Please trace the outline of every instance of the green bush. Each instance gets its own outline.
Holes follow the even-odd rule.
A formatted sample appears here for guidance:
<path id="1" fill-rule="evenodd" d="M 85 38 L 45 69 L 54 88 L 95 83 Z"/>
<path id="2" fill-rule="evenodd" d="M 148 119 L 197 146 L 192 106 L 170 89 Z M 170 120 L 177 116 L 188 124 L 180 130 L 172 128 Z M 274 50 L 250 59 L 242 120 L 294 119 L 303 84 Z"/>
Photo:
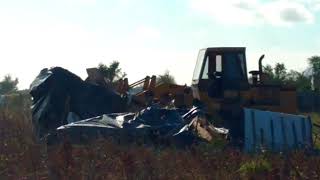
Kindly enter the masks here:
<path id="1" fill-rule="evenodd" d="M 261 175 L 263 176 L 264 175 L 271 171 L 272 167 L 270 163 L 267 160 L 259 158 L 260 159 L 252 160 L 251 160 L 247 162 L 242 163 L 242 164 L 239 169 L 239 172 L 242 177 L 253 177 Z"/>

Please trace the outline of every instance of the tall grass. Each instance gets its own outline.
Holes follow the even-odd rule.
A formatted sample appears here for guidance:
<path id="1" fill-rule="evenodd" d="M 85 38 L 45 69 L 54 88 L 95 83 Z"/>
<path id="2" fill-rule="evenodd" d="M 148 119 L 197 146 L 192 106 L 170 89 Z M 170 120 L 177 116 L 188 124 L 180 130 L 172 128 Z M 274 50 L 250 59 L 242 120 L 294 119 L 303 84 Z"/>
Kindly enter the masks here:
<path id="1" fill-rule="evenodd" d="M 135 144 L 123 145 L 117 145 L 106 139 L 97 139 L 96 141 L 86 145 L 75 145 L 67 141 L 67 140 L 58 145 L 47 147 L 45 143 L 36 143 L 33 137 L 31 119 L 31 115 L 28 103 L 18 108 L 5 107 L 0 109 L 0 179 L 95 179 L 188 179 L 320 179 L 320 157 L 302 152 L 293 152 L 289 154 L 274 154 L 268 153 L 257 155 L 245 154 L 238 150 L 220 145 L 224 143 L 203 144 L 183 150 L 169 148 L 160 150 L 156 148 L 140 146 Z"/>

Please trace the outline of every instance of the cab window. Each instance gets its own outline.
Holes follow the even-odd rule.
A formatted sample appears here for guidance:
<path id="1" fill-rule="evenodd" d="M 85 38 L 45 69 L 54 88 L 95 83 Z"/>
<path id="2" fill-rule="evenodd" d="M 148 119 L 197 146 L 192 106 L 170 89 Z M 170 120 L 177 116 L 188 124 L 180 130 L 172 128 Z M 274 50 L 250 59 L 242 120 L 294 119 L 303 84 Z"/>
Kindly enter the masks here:
<path id="1" fill-rule="evenodd" d="M 216 55 L 215 60 L 216 64 L 215 62 L 216 66 L 216 67 L 215 71 L 218 72 L 222 72 L 222 56 L 220 55 Z"/>
<path id="2" fill-rule="evenodd" d="M 242 80 L 246 79 L 246 77 L 244 61 L 243 57 L 239 56 L 239 54 L 233 53 L 229 53 L 224 55 L 225 60 L 225 64 L 227 68 L 227 73 L 225 73 L 225 77 L 228 79 L 235 79 Z"/>
<path id="3" fill-rule="evenodd" d="M 202 67 L 205 54 L 206 50 L 204 50 L 206 49 L 202 50 L 199 52 L 195 68 L 193 75 L 193 80 L 195 80 L 199 79 Z"/>
<path id="4" fill-rule="evenodd" d="M 208 75 L 209 69 L 209 56 L 207 56 L 205 60 L 205 65 L 202 72 L 202 76 L 201 79 L 209 79 Z"/>

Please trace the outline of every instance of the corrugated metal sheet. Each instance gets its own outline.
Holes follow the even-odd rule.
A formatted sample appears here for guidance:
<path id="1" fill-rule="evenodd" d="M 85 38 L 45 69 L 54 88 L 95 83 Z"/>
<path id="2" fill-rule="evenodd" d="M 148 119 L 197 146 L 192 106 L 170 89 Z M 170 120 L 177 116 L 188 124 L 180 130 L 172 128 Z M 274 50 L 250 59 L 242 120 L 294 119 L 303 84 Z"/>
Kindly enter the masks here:
<path id="1" fill-rule="evenodd" d="M 263 148 L 273 151 L 283 151 L 301 148 L 308 147 L 312 147 L 312 126 L 311 119 L 305 116 L 295 115 L 265 111 L 253 109 L 245 109 L 245 145 L 244 147 L 246 152 L 253 152 L 259 150 Z"/>

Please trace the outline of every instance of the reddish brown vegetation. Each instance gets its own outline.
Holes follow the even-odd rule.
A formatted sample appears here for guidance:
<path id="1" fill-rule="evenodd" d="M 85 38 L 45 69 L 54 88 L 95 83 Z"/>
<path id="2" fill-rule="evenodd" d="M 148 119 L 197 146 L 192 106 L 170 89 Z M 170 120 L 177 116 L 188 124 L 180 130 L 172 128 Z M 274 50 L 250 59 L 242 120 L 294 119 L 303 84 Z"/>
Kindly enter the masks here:
<path id="1" fill-rule="evenodd" d="M 154 148 L 135 145 L 122 146 L 116 145 L 107 140 L 99 140 L 89 145 L 84 146 L 74 145 L 66 142 L 54 147 L 47 147 L 42 143 L 35 143 L 32 133 L 31 118 L 30 112 L 26 109 L 19 112 L 4 110 L 0 110 L 0 137 L 1 141 L 0 146 L 0 179 L 49 179 L 49 177 L 56 179 L 309 179 L 319 179 L 320 173 L 320 157 L 316 156 L 309 156 L 302 152 L 296 152 L 286 156 L 282 155 L 269 154 L 257 155 L 248 155 L 233 149 L 224 149 L 215 144 L 193 147 L 187 150 L 180 150 L 169 148 L 162 150 L 158 150 Z"/>

